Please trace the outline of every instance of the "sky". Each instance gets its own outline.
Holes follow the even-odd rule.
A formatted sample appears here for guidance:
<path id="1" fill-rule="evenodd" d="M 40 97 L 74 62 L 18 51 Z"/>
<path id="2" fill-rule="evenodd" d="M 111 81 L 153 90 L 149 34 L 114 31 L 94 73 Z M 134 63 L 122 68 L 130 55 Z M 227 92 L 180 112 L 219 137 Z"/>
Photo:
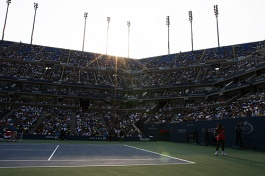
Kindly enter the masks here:
<path id="1" fill-rule="evenodd" d="M 83 45 L 84 30 L 85 22 L 84 13 L 87 12 L 84 46 L 84 51 L 89 52 L 106 54 L 115 56 L 128 57 L 138 59 L 150 57 L 189 51 L 192 51 L 191 38 L 191 24 L 189 20 L 188 12 L 192 10 L 193 18 L 192 22 L 193 34 L 193 49 L 197 50 L 218 47 L 216 17 L 214 13 L 214 5 L 218 5 L 219 14 L 218 16 L 219 36 L 220 46 L 224 46 L 258 41 L 265 40 L 265 0 L 11 0 L 9 7 L 4 34 L 4 40 L 17 42 L 30 43 L 33 26 L 34 12 L 34 2 L 39 4 L 36 14 L 32 44 L 60 48 L 76 50 L 82 51 Z M 6 0 L 0 0 L 0 32 L 2 37 L 7 8 Z M 170 19 L 169 29 L 166 23 L 166 18 L 168 15 Z M 110 17 L 109 28 L 108 27 L 107 17 Z M 129 28 L 126 21 L 130 21 L 130 26 Z"/>

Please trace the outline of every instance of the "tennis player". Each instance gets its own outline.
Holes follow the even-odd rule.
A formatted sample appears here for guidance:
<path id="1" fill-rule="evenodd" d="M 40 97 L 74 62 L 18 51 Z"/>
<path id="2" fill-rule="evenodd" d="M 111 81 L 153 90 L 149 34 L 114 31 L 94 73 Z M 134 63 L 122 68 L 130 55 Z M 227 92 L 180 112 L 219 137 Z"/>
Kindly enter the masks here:
<path id="1" fill-rule="evenodd" d="M 227 155 L 224 151 L 225 147 L 225 128 L 221 125 L 223 124 L 217 124 L 217 127 L 215 131 L 215 134 L 217 142 L 216 150 L 215 154 L 217 157 L 218 153 L 218 151 L 221 144 L 222 147 L 222 155 L 226 156 Z"/>

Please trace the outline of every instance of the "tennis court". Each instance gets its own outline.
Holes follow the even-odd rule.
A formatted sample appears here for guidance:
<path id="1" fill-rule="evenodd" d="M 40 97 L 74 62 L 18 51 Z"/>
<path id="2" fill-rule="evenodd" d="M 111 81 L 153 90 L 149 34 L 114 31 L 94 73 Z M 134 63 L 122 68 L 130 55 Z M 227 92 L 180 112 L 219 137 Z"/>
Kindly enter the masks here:
<path id="1" fill-rule="evenodd" d="M 9 143 L 0 143 L 0 168 L 8 168 L 31 167 L 70 167 L 93 166 L 119 166 L 142 165 L 156 165 L 179 164 L 191 164 L 195 162 L 193 162 L 170 156 L 146 150 L 128 145 L 120 144 L 110 144 L 112 145 L 104 144 L 36 144 Z"/>

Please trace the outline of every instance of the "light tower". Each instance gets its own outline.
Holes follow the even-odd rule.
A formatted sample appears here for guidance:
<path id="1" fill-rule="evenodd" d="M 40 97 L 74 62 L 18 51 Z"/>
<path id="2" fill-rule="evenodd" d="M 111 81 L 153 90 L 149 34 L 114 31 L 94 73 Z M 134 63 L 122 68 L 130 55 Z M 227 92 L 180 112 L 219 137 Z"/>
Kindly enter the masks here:
<path id="1" fill-rule="evenodd" d="M 131 25 L 130 21 L 127 21 L 128 31 L 128 58 L 129 58 L 130 44 L 130 25 Z"/>
<path id="2" fill-rule="evenodd" d="M 168 54 L 170 54 L 170 49 L 169 36 L 169 30 L 170 22 L 170 18 L 168 15 L 166 18 L 166 24 L 168 27 Z"/>
<path id="3" fill-rule="evenodd" d="M 218 43 L 218 47 L 220 47 L 219 37 L 219 33 L 218 20 L 219 11 L 218 10 L 218 5 L 214 5 L 214 11 L 216 18 L 217 32 Z"/>
<path id="4" fill-rule="evenodd" d="M 108 21 L 107 30 L 107 35 L 106 48 L 106 55 L 107 57 L 108 49 L 108 43 L 109 33 L 109 29 L 110 17 L 107 17 L 107 23 Z"/>
<path id="5" fill-rule="evenodd" d="M 35 24 L 36 12 L 38 7 L 38 3 L 35 3 L 34 1 L 34 7 L 35 11 L 34 16 L 33 25 L 31 37 L 31 43 L 29 44 L 32 44 L 33 38 L 34 28 Z"/>
<path id="6" fill-rule="evenodd" d="M 4 35 L 6 24 L 8 12 L 9 6 L 11 2 L 11 0 L 7 0 L 6 3 L 7 3 L 7 7 L 5 19 L 3 30 L 2 35 L 2 40 L 4 40 Z"/>
<path id="7" fill-rule="evenodd" d="M 192 21 L 193 20 L 192 11 L 189 11 L 189 19 L 191 26 L 191 38 L 192 52 L 193 50 L 193 34 Z"/>
<path id="8" fill-rule="evenodd" d="M 86 29 L 86 21 L 88 13 L 86 12 L 84 12 L 84 16 L 85 20 L 84 27 L 83 40 L 82 51 L 84 51 L 85 35 Z"/>

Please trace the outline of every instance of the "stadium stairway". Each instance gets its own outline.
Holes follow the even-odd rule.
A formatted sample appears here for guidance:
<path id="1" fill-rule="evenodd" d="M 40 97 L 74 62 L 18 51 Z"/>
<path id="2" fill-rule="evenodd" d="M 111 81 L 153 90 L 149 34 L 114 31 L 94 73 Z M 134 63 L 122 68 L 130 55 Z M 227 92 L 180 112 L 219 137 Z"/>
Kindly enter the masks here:
<path id="1" fill-rule="evenodd" d="M 45 116 L 47 113 L 47 111 L 43 110 L 40 115 L 36 123 L 29 133 L 29 134 L 33 134 L 34 132 L 35 131 L 36 131 L 39 125 L 44 121 L 45 117 Z"/>
<path id="2" fill-rule="evenodd" d="M 12 110 L 10 110 L 10 111 L 6 113 L 3 117 L 0 117 L 0 121 L 2 118 L 5 119 L 12 114 Z"/>
<path id="3" fill-rule="evenodd" d="M 138 132 L 140 135 L 142 133 L 139 128 L 135 125 L 135 123 L 132 124 L 132 125 L 134 129 L 134 131 Z"/>
<path id="4" fill-rule="evenodd" d="M 70 122 L 70 135 L 73 135 L 76 131 L 76 112 L 74 111 L 73 110 L 71 115 Z"/>

